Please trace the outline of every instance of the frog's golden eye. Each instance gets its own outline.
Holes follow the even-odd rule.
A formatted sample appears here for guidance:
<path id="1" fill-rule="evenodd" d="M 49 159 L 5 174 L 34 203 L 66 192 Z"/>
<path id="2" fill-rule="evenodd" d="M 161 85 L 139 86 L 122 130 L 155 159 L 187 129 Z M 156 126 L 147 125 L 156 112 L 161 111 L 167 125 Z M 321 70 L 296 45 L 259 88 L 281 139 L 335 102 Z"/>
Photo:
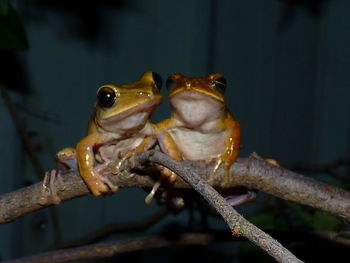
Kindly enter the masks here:
<path id="1" fill-rule="evenodd" d="M 163 82 L 161 77 L 158 73 L 152 72 L 152 74 L 153 80 L 155 84 L 157 89 L 160 90 L 161 90 L 162 84 Z"/>
<path id="2" fill-rule="evenodd" d="M 169 92 L 170 90 L 174 85 L 175 83 L 175 81 L 170 75 L 166 81 L 166 87 Z"/>
<path id="3" fill-rule="evenodd" d="M 227 83 L 225 78 L 222 77 L 212 80 L 212 86 L 216 89 L 218 89 L 222 93 L 224 94 L 226 89 Z"/>
<path id="4" fill-rule="evenodd" d="M 114 105 L 116 101 L 116 95 L 113 89 L 107 86 L 104 86 L 99 89 L 97 96 L 98 105 L 101 107 L 106 108 L 108 108 Z"/>

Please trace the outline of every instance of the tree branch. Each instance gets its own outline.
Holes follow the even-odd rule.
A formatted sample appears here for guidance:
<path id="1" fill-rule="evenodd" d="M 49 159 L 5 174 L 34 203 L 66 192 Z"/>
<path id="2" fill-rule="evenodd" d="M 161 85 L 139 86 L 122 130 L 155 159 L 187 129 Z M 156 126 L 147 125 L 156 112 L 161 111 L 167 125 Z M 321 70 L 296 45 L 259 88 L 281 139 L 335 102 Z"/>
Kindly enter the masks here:
<path id="1" fill-rule="evenodd" d="M 223 241 L 232 240 L 232 235 L 230 239 L 225 235 L 219 235 L 204 233 L 191 233 L 189 234 L 180 234 L 179 236 L 170 238 L 159 236 L 141 238 L 130 241 L 119 241 L 102 243 L 84 246 L 75 248 L 51 251 L 33 256 L 12 260 L 2 262 L 5 263 L 47 263 L 45 262 L 56 263 L 69 262 L 86 259 L 109 257 L 128 252 L 142 251 L 148 249 L 161 248 L 175 246 L 202 245 L 207 245 L 216 241 Z"/>
<path id="2" fill-rule="evenodd" d="M 233 234 L 244 236 L 281 262 L 301 262 L 275 240 L 265 233 L 247 221 L 240 215 L 209 185 L 204 180 L 212 181 L 219 186 L 224 184 L 231 183 L 232 178 L 227 182 L 224 181 L 225 176 L 210 178 L 212 167 L 204 169 L 205 163 L 197 163 L 197 169 L 206 171 L 206 174 L 201 174 L 203 179 L 194 172 L 195 163 L 183 163 L 177 162 L 166 155 L 156 151 L 151 151 L 141 154 L 134 158 L 137 167 L 143 168 L 143 164 L 150 161 L 158 163 L 173 170 L 181 177 L 190 183 L 192 187 L 202 194 L 223 217 L 230 227 Z M 7 213 L 3 213 L 0 217 L 3 220 L 13 219 L 20 216 L 19 209 L 22 214 L 38 209 L 40 207 L 39 203 L 42 186 L 37 184 L 19 190 L 0 197 L 0 211 L 4 211 L 5 205 Z M 58 185 L 56 188 L 59 193 L 59 197 L 64 200 L 88 193 L 86 186 L 79 177 L 66 175 L 63 180 L 64 185 L 66 186 L 64 191 L 60 191 Z M 127 172 L 116 176 L 109 177 L 117 184 L 124 187 L 133 186 L 150 186 L 154 183 L 148 176 L 131 176 Z M 183 181 L 178 180 L 175 186 L 188 187 Z M 27 202 L 28 206 L 23 206 L 23 203 L 19 202 L 18 198 L 24 198 L 19 201 Z M 266 163 L 260 160 L 261 164 Z M 271 168 L 275 166 L 267 166 Z"/>
<path id="3" fill-rule="evenodd" d="M 113 234 L 120 233 L 129 233 L 144 230 L 160 221 L 163 218 L 169 214 L 168 210 L 164 208 L 152 215 L 148 218 L 144 218 L 135 222 L 129 221 L 125 223 L 113 223 L 105 226 L 99 230 L 93 233 L 75 240 L 73 240 L 54 245 L 53 249 L 59 249 L 68 248 L 86 245 L 90 244 L 95 243 L 104 239 Z"/>
<path id="4" fill-rule="evenodd" d="M 276 240 L 249 222 L 242 216 L 231 206 L 227 202 L 217 191 L 189 167 L 185 166 L 180 162 L 176 161 L 170 157 L 158 151 L 152 150 L 139 155 L 138 161 L 142 164 L 155 163 L 159 164 L 173 171 L 185 181 L 191 185 L 197 192 L 201 194 L 212 207 L 219 213 L 229 226 L 233 235 L 238 236 L 243 236 L 258 246 L 274 258 L 279 262 L 302 262 L 293 255 L 290 251 L 285 248 Z"/>
<path id="5" fill-rule="evenodd" d="M 346 191 L 298 174 L 280 167 L 273 166 L 263 161 L 251 158 L 239 158 L 231 168 L 231 179 L 225 177 L 223 169 L 219 169 L 214 177 L 210 174 L 213 170 L 213 164 L 207 164 L 204 162 L 196 162 L 184 161 L 183 164 L 189 167 L 204 179 L 210 181 L 210 184 L 217 188 L 224 184 L 228 187 L 241 186 L 258 189 L 274 196 L 318 209 L 339 217 L 350 222 L 350 193 Z M 0 195 L 0 223 L 8 223 L 23 215 L 34 211 L 43 208 L 39 203 L 41 196 L 42 183 L 38 183 L 6 194 Z M 62 201 L 86 195 L 90 192 L 89 191 L 79 175 L 75 171 L 62 175 L 63 191 L 56 183 L 56 189 L 59 197 Z M 135 174 L 131 176 L 126 170 L 117 176 L 113 175 L 108 175 L 110 180 L 121 187 L 152 187 L 155 181 L 148 176 L 143 176 Z M 181 180 L 178 180 L 173 187 L 180 188 L 190 187 Z M 47 206 L 52 205 L 52 202 L 47 202 Z M 138 157 L 136 155 L 135 160 L 137 164 Z M 124 164 L 128 168 L 129 164 Z"/>

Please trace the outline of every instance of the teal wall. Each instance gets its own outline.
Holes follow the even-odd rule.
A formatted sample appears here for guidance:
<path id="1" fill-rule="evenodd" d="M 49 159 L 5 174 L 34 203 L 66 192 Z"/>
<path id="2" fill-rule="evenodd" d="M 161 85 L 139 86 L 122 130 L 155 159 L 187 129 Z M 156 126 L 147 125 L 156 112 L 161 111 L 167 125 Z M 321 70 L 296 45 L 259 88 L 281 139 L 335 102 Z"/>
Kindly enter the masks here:
<path id="1" fill-rule="evenodd" d="M 39 155 L 46 171 L 54 167 L 54 153 L 65 146 L 74 146 L 77 141 L 84 136 L 87 122 L 93 106 L 97 87 L 105 83 L 122 83 L 135 81 L 144 71 L 153 70 L 161 74 L 164 79 L 171 73 L 178 72 L 190 76 L 202 76 L 214 71 L 224 73 L 228 81 L 227 100 L 230 108 L 243 127 L 243 148 L 240 155 L 245 156 L 254 151 L 264 156 L 277 157 L 285 166 L 296 162 L 311 163 L 322 163 L 349 155 L 350 113 L 350 0 L 318 1 L 323 3 L 318 13 L 312 7 L 313 1 L 279 1 L 275 0 L 233 1 L 226 0 L 158 1 L 117 1 L 117 6 L 109 6 L 107 1 L 96 1 L 90 9 L 91 26 L 78 12 L 89 7 L 85 2 L 53 1 L 16 2 L 25 24 L 31 49 L 19 56 L 29 93 L 24 95 L 17 92 L 11 94 L 28 109 L 46 114 L 51 120 L 44 120 L 22 112 L 23 121 L 28 130 L 37 133 L 32 137 L 33 143 L 41 145 Z M 146 193 L 138 189 L 122 190 L 114 196 L 101 198 L 86 197 L 66 202 L 57 207 L 63 238 L 67 240 L 87 234 L 110 222 L 139 219 L 151 214 L 159 208 L 154 205 L 149 207 L 142 204 Z M 52 241 L 52 225 L 46 209 L 29 215 L 13 223 L 0 226 L 0 254 L 3 259 L 36 253 L 48 247 Z M 37 180 L 30 162 L 24 153 L 5 107 L 1 104 L 0 117 L 3 124 L 0 134 L 3 139 L 1 164 L 3 173 L 0 193 L 5 193 Z M 166 99 L 152 118 L 156 122 L 167 117 L 169 111 Z M 187 214 L 162 221 L 161 225 L 169 221 L 187 221 Z M 87 26 L 91 29 L 84 35 L 76 33 Z"/>

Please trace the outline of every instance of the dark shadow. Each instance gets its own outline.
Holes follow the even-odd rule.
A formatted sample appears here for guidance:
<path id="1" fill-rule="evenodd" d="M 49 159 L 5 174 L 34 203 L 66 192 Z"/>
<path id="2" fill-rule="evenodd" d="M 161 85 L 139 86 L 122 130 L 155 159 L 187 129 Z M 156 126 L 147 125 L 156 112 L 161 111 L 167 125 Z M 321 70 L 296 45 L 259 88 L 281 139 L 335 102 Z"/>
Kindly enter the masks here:
<path id="1" fill-rule="evenodd" d="M 278 0 L 283 3 L 284 7 L 284 11 L 282 11 L 282 15 L 279 23 L 278 30 L 280 32 L 285 30 L 289 28 L 295 19 L 297 11 L 301 9 L 306 10 L 307 14 L 312 17 L 315 18 L 319 18 L 322 16 L 327 4 L 330 0 Z"/>
<path id="2" fill-rule="evenodd" d="M 133 9 L 132 5 L 130 1 L 120 0 L 78 0 L 74 1 L 64 0 L 53 0 L 49 1 L 43 0 L 37 0 L 35 1 L 27 1 L 23 3 L 23 15 L 26 21 L 37 23 L 43 23 L 47 22 L 52 12 L 58 13 L 59 15 L 69 19 L 62 19 L 60 27 L 64 33 L 68 33 L 68 36 L 72 39 L 78 38 L 87 42 L 90 44 L 94 44 L 103 35 L 107 35 L 111 17 L 108 12 L 104 12 L 106 9 L 115 11 L 123 9 Z"/>
<path id="3" fill-rule="evenodd" d="M 0 84 L 4 86 L 8 89 L 14 91 L 24 94 L 29 94 L 30 92 L 26 71 L 22 61 L 19 57 L 18 53 L 7 51 L 0 50 Z"/>

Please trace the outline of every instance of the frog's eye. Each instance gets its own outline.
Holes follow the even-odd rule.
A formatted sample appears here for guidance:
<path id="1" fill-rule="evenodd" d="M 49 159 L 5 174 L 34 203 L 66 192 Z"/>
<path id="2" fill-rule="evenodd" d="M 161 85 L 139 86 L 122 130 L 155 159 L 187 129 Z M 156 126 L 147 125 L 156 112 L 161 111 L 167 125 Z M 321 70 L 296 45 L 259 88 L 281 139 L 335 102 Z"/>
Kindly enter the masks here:
<path id="1" fill-rule="evenodd" d="M 224 95 L 226 89 L 227 83 L 225 78 L 221 77 L 220 78 L 214 79 L 212 82 L 212 86 L 217 89 L 221 91 Z"/>
<path id="2" fill-rule="evenodd" d="M 98 92 L 97 97 L 98 104 L 100 107 L 107 108 L 113 106 L 116 100 L 116 95 L 113 89 L 107 86 L 104 86 L 103 88 L 102 86 Z"/>
<path id="3" fill-rule="evenodd" d="M 172 77 L 168 77 L 168 79 L 166 81 L 166 87 L 169 92 L 170 90 L 174 85 L 175 83 L 175 81 Z"/>
<path id="4" fill-rule="evenodd" d="M 152 72 L 152 76 L 157 89 L 160 90 L 161 90 L 161 89 L 163 82 L 161 77 L 158 73 Z"/>

